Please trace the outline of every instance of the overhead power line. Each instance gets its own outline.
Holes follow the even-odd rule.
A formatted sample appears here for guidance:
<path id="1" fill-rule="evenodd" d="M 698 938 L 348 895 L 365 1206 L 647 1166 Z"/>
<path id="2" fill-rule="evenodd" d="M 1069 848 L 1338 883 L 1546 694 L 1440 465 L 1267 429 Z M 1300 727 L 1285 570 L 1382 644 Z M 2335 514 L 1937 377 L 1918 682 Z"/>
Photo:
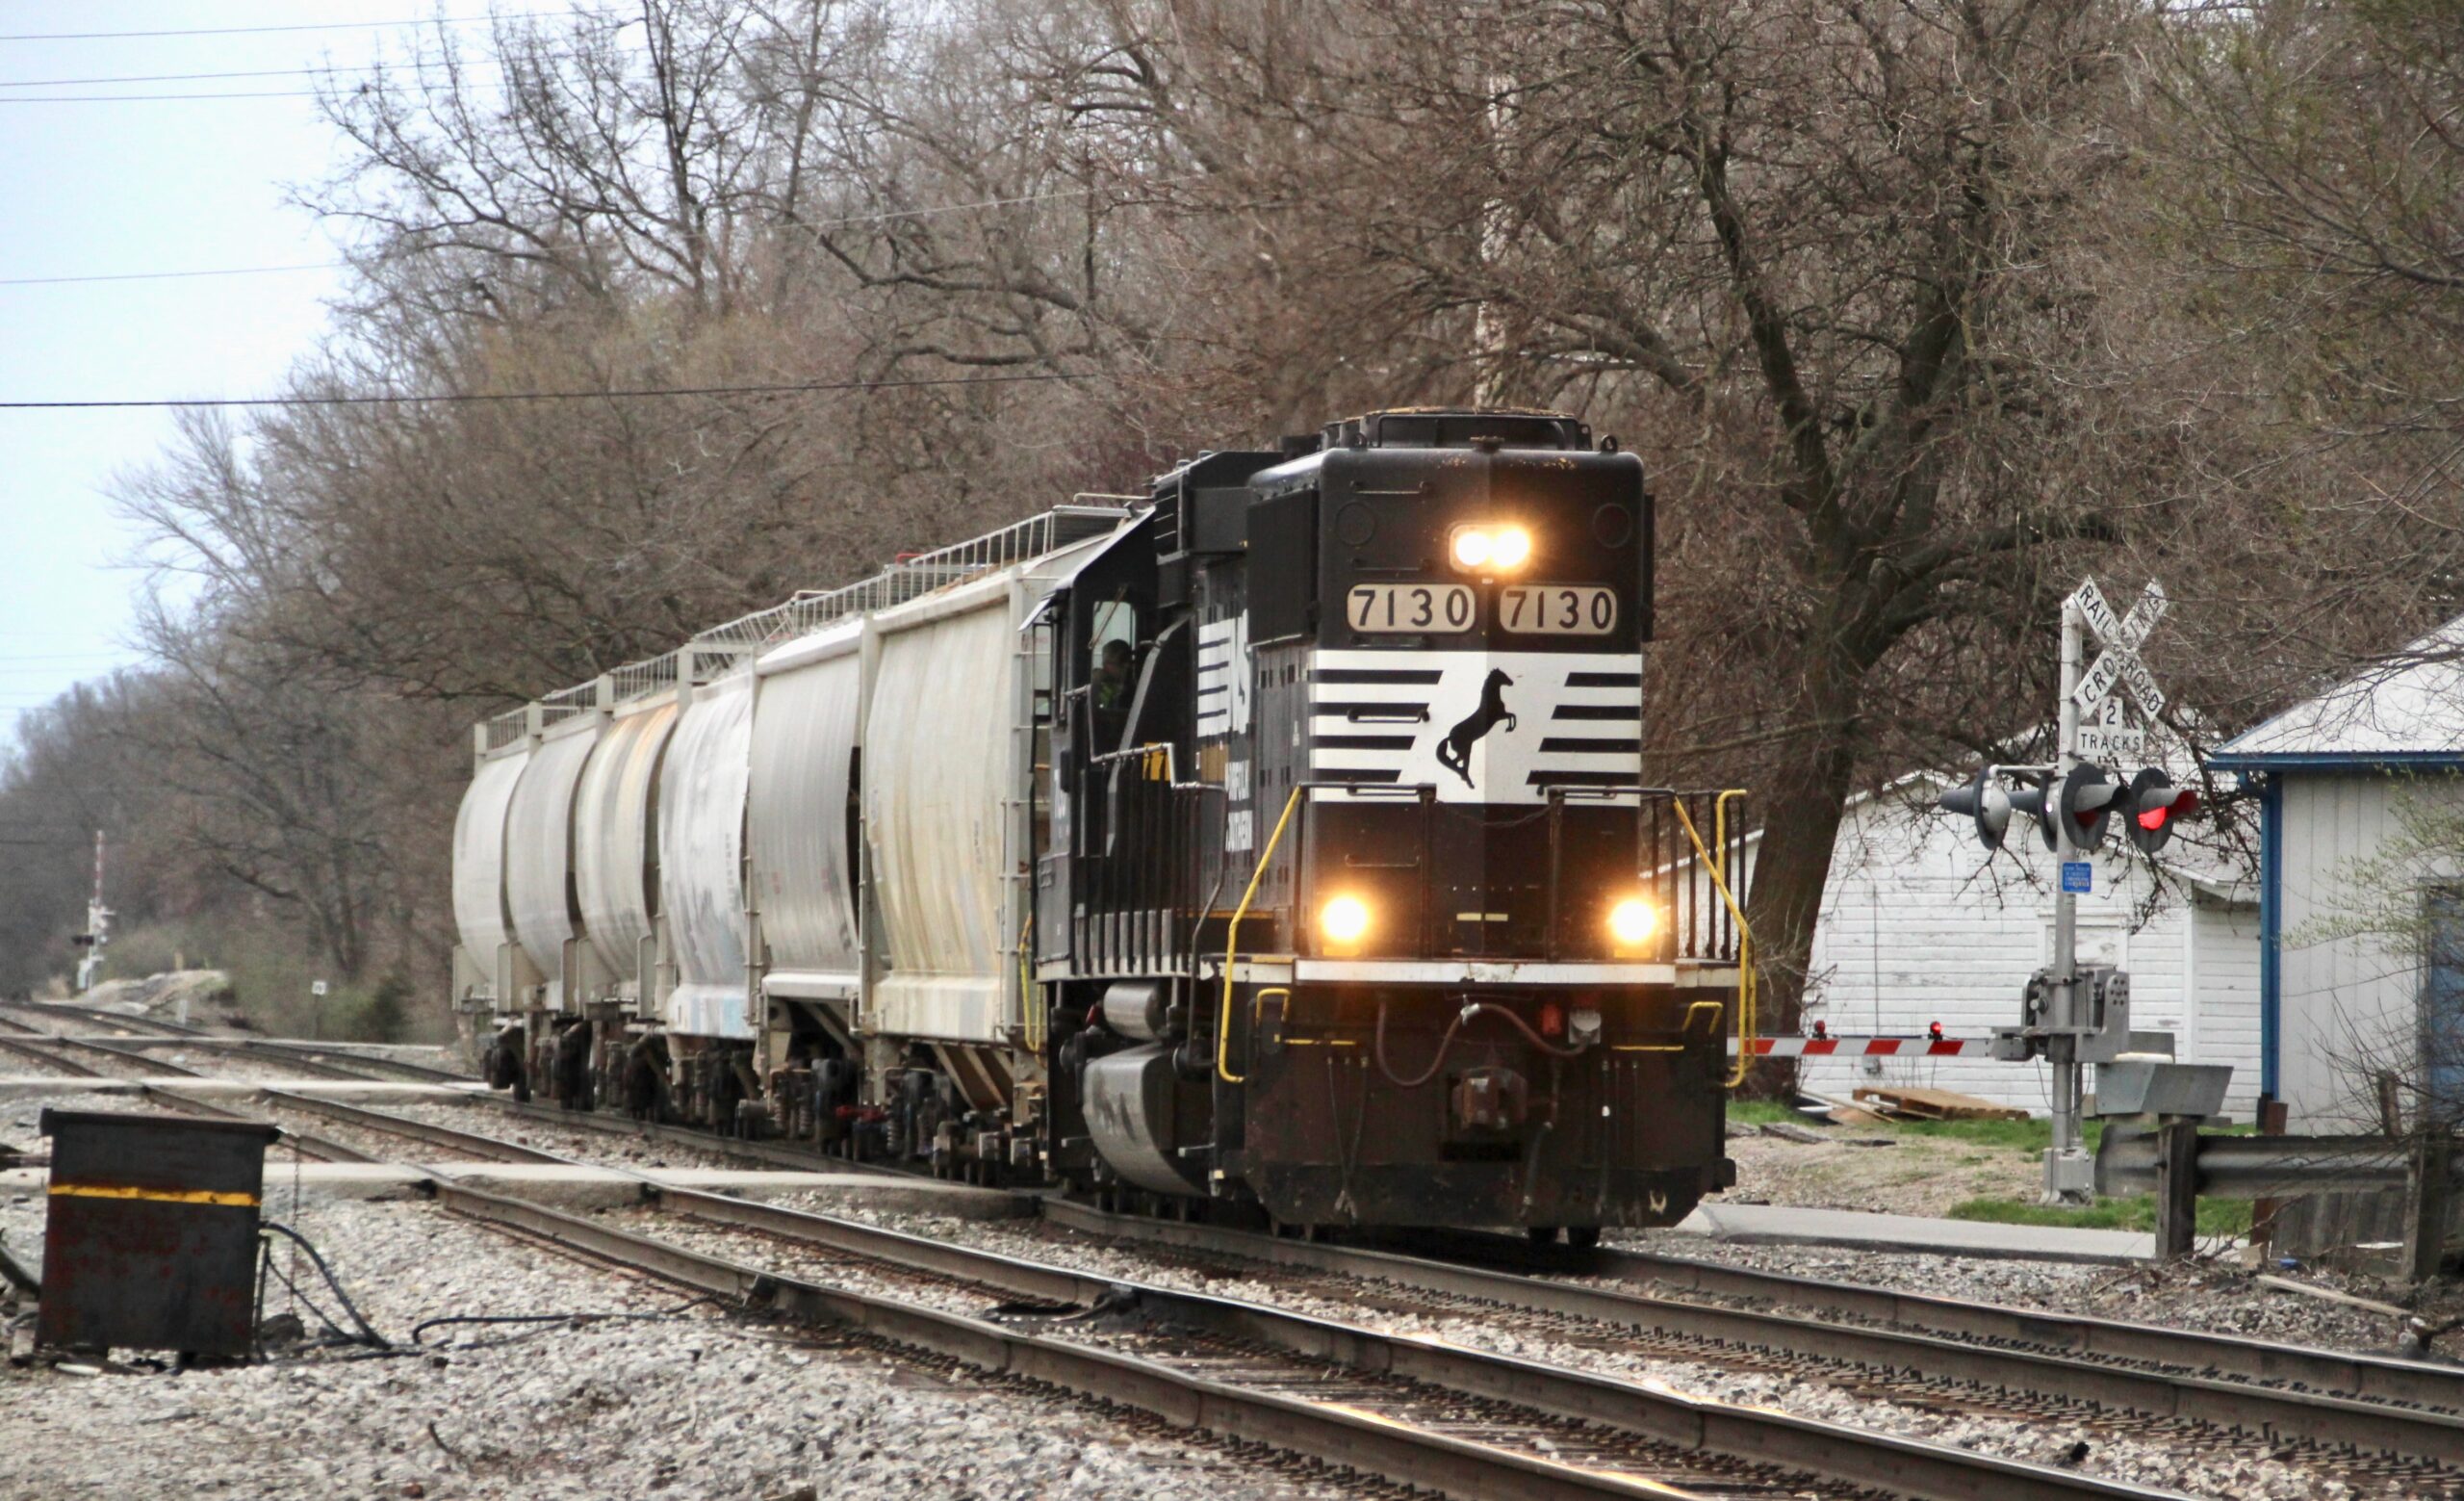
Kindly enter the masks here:
<path id="1" fill-rule="evenodd" d="M 119 93 L 112 94 L 24 96 L 0 95 L 0 104 L 16 105 L 70 103 L 108 103 L 214 100 L 307 99 L 321 97 L 315 91 L 228 91 L 179 93 Z"/>
<path id="2" fill-rule="evenodd" d="M 902 210 L 887 210 L 804 222 L 796 227 L 808 231 L 940 216 L 988 209 L 1007 208 L 1071 197 L 1082 197 L 1107 191 L 1105 186 L 1067 189 Z M 330 261 L 252 267 L 0 278 L 0 287 L 50 285 L 265 274 L 344 269 L 349 262 Z M 1204 174 L 1185 174 L 1181 176 L 1148 179 L 1138 186 L 1162 187 L 1197 180 Z"/>
<path id="3" fill-rule="evenodd" d="M 320 77 L 335 75 L 346 70 L 334 65 L 307 67 L 229 71 L 165 73 L 146 75 L 114 75 L 21 80 L 0 80 L 0 89 L 196 81 L 275 77 Z M 383 67 L 407 71 L 432 70 L 449 65 L 445 59 L 428 60 L 405 60 L 384 63 Z M 485 59 L 461 62 L 462 67 L 502 67 L 502 64 Z"/>
<path id="4" fill-rule="evenodd" d="M 17 401 L 0 401 L 0 410 L 32 410 L 219 407 L 233 408 L 424 404 L 473 404 L 508 402 L 684 398 L 702 396 L 771 395 L 1099 379 L 1099 373 L 1034 373 L 886 380 L 847 380 L 689 387 L 664 387 L 533 392 L 411 394 L 304 397 Z"/>
<path id="5" fill-rule="evenodd" d="M 178 271 L 0 278 L 0 286 L 22 286 L 231 276 L 295 272 L 338 269 L 348 264 L 341 261 L 269 266 Z"/>
<path id="6" fill-rule="evenodd" d="M 450 25 L 573 15 L 573 12 L 526 12 L 494 15 L 416 17 L 381 21 L 305 23 L 255 26 L 76 33 L 0 34 L 0 42 L 115 39 L 229 35 L 250 35 L 342 30 L 366 30 L 408 26 L 424 26 L 433 23 Z"/>

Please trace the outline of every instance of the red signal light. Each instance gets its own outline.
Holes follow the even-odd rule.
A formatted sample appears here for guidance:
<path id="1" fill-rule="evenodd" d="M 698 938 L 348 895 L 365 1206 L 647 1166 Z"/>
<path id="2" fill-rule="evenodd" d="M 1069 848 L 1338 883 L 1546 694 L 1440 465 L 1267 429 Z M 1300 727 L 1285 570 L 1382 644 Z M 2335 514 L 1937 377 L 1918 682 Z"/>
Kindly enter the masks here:
<path id="1" fill-rule="evenodd" d="M 2189 816 L 2197 811 L 2198 799 L 2195 790 L 2182 789 L 2171 799 L 2142 810 L 2136 815 L 2139 826 L 2151 832 L 2162 829 L 2171 820 Z"/>
<path id="2" fill-rule="evenodd" d="M 2142 770 L 2132 780 L 2125 800 L 2131 812 L 2131 824 L 2126 828 L 2133 843 L 2144 853 L 2154 855 L 2169 841 L 2175 822 L 2195 815 L 2201 802 L 2195 789 L 2177 788 L 2166 772 L 2153 767 Z"/>

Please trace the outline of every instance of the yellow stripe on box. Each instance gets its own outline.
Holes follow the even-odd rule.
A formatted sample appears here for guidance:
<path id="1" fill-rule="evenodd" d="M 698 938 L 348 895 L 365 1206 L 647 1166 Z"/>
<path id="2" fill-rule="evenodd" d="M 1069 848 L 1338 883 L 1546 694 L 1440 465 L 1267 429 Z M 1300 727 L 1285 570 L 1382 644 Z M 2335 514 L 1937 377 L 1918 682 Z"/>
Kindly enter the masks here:
<path id="1" fill-rule="evenodd" d="M 257 1206 L 260 1201 L 257 1194 L 197 1190 L 161 1190 L 123 1186 L 64 1183 L 54 1183 L 48 1189 L 49 1196 L 131 1200 L 147 1202 L 241 1206 Z"/>

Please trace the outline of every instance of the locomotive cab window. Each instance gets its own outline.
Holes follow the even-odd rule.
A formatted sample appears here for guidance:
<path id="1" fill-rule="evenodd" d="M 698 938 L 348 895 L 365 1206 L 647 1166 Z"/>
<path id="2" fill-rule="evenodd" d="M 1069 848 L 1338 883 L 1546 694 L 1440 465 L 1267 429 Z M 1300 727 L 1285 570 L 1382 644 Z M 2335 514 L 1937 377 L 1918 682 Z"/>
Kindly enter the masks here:
<path id="1" fill-rule="evenodd" d="M 1116 599 L 1096 605 L 1092 610 L 1089 656 L 1088 700 L 1099 750 L 1108 751 L 1117 748 L 1135 690 L 1137 657 L 1137 610 L 1127 601 Z"/>

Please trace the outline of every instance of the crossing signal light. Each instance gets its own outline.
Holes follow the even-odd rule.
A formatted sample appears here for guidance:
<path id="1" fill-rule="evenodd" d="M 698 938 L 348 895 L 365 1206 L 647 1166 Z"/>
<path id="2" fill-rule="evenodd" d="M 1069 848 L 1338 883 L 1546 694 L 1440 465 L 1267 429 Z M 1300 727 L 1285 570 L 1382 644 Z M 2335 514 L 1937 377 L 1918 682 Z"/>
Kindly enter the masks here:
<path id="1" fill-rule="evenodd" d="M 2064 777 L 2055 803 L 2056 817 L 2068 835 L 2071 847 L 2082 852 L 2092 851 L 2101 844 L 2122 789 L 2110 773 L 2093 763 L 2081 763 Z"/>
<path id="2" fill-rule="evenodd" d="M 1999 850 L 2013 811 L 2012 800 L 1991 775 L 1991 767 L 1982 768 L 1970 783 L 1942 793 L 1937 803 L 1941 811 L 1971 817 L 1979 842 L 1989 852 Z"/>
<path id="3" fill-rule="evenodd" d="M 2167 845 L 2177 822 L 2195 814 L 2200 803 L 2196 789 L 2176 787 L 2167 772 L 2150 766 L 2135 774 L 2121 802 L 2128 815 L 2124 831 L 2134 845 L 2143 853 L 2154 855 Z"/>

